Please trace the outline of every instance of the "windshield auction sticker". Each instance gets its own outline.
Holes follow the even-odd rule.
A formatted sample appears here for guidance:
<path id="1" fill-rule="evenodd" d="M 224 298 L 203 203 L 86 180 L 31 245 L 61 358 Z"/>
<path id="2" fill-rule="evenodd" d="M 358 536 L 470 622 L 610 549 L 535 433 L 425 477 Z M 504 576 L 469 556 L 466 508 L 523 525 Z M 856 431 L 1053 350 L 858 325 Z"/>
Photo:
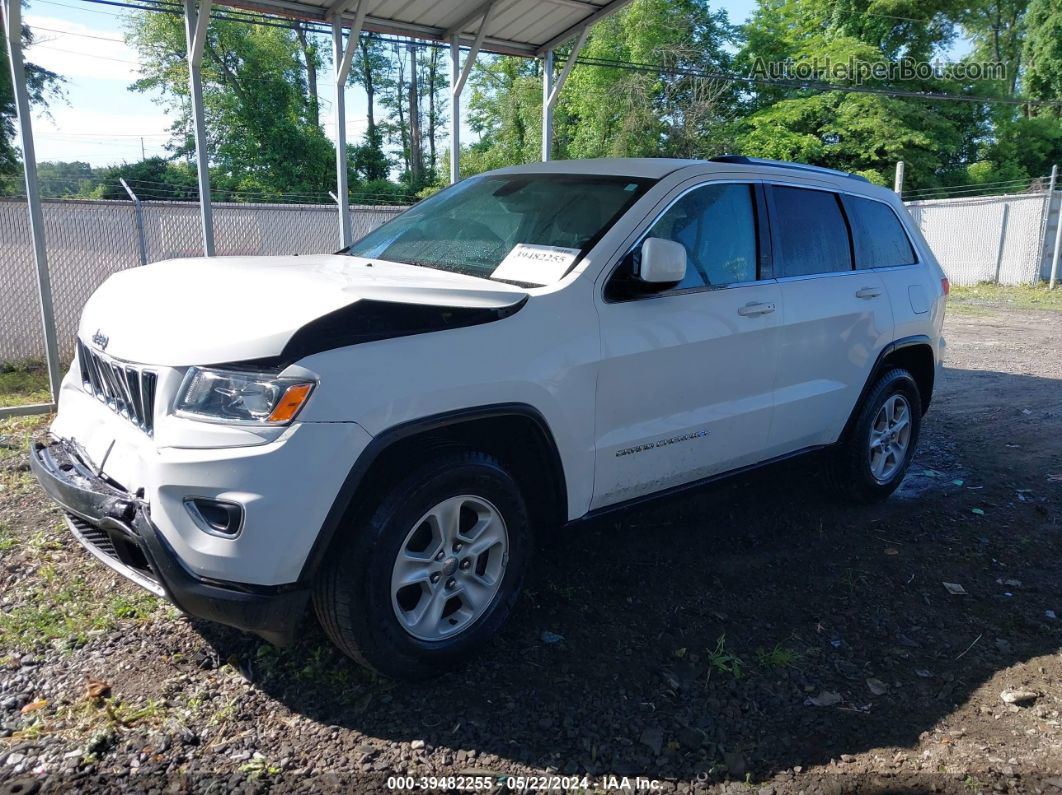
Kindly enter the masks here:
<path id="1" fill-rule="evenodd" d="M 553 246 L 529 244 L 516 244 L 491 274 L 492 278 L 529 284 L 546 285 L 556 281 L 564 275 L 578 256 L 580 250 Z"/>

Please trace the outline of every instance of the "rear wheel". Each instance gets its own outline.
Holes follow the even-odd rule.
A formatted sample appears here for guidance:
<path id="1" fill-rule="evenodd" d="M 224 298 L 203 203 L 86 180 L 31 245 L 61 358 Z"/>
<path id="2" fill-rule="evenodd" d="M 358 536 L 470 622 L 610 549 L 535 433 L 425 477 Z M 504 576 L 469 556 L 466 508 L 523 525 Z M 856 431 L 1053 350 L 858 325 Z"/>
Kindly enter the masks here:
<path id="1" fill-rule="evenodd" d="M 897 368 L 888 371 L 880 377 L 866 396 L 855 421 L 848 434 L 827 457 L 827 479 L 833 491 L 844 498 L 862 502 L 874 502 L 888 497 L 901 483 L 911 462 L 920 431 L 921 419 L 921 399 L 914 377 L 906 370 Z"/>
<path id="2" fill-rule="evenodd" d="M 344 542 L 321 577 L 313 601 L 323 628 L 339 648 L 359 662 L 385 675 L 403 678 L 426 678 L 462 663 L 502 627 L 518 596 L 531 547 L 531 532 L 522 495 L 512 477 L 488 454 L 473 452 L 453 452 L 436 457 L 390 488 L 376 507 L 348 526 Z"/>

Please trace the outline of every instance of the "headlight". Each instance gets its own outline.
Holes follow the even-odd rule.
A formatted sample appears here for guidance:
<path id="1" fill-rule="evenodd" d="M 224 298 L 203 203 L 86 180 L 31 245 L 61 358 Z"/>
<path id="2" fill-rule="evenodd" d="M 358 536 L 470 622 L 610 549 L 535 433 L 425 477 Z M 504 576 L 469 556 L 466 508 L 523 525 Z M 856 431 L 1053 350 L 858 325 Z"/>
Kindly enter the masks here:
<path id="1" fill-rule="evenodd" d="M 216 422 L 282 425 L 291 421 L 306 402 L 316 382 L 300 379 L 287 379 L 264 373 L 217 370 L 193 367 L 187 373 L 178 393 L 174 412 L 179 416 Z"/>

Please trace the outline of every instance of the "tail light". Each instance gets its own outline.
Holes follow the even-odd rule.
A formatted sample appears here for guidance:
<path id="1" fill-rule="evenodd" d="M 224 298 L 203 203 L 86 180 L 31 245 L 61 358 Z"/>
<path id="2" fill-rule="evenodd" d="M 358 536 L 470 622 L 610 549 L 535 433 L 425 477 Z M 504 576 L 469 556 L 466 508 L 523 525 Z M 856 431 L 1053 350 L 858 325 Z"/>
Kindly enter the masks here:
<path id="1" fill-rule="evenodd" d="M 947 297 L 950 292 L 950 281 L 946 276 L 941 279 L 941 286 L 944 296 Z"/>

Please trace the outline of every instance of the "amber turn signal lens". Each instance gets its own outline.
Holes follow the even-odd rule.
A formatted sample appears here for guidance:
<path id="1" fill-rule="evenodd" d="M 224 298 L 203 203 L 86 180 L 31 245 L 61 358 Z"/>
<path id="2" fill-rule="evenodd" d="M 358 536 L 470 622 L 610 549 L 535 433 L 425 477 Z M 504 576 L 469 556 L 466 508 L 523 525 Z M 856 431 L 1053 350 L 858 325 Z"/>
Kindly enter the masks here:
<path id="1" fill-rule="evenodd" d="M 298 412 L 308 397 L 312 389 L 312 384 L 297 384 L 288 387 L 278 403 L 268 418 L 268 422 L 281 423 L 290 421 Z"/>

